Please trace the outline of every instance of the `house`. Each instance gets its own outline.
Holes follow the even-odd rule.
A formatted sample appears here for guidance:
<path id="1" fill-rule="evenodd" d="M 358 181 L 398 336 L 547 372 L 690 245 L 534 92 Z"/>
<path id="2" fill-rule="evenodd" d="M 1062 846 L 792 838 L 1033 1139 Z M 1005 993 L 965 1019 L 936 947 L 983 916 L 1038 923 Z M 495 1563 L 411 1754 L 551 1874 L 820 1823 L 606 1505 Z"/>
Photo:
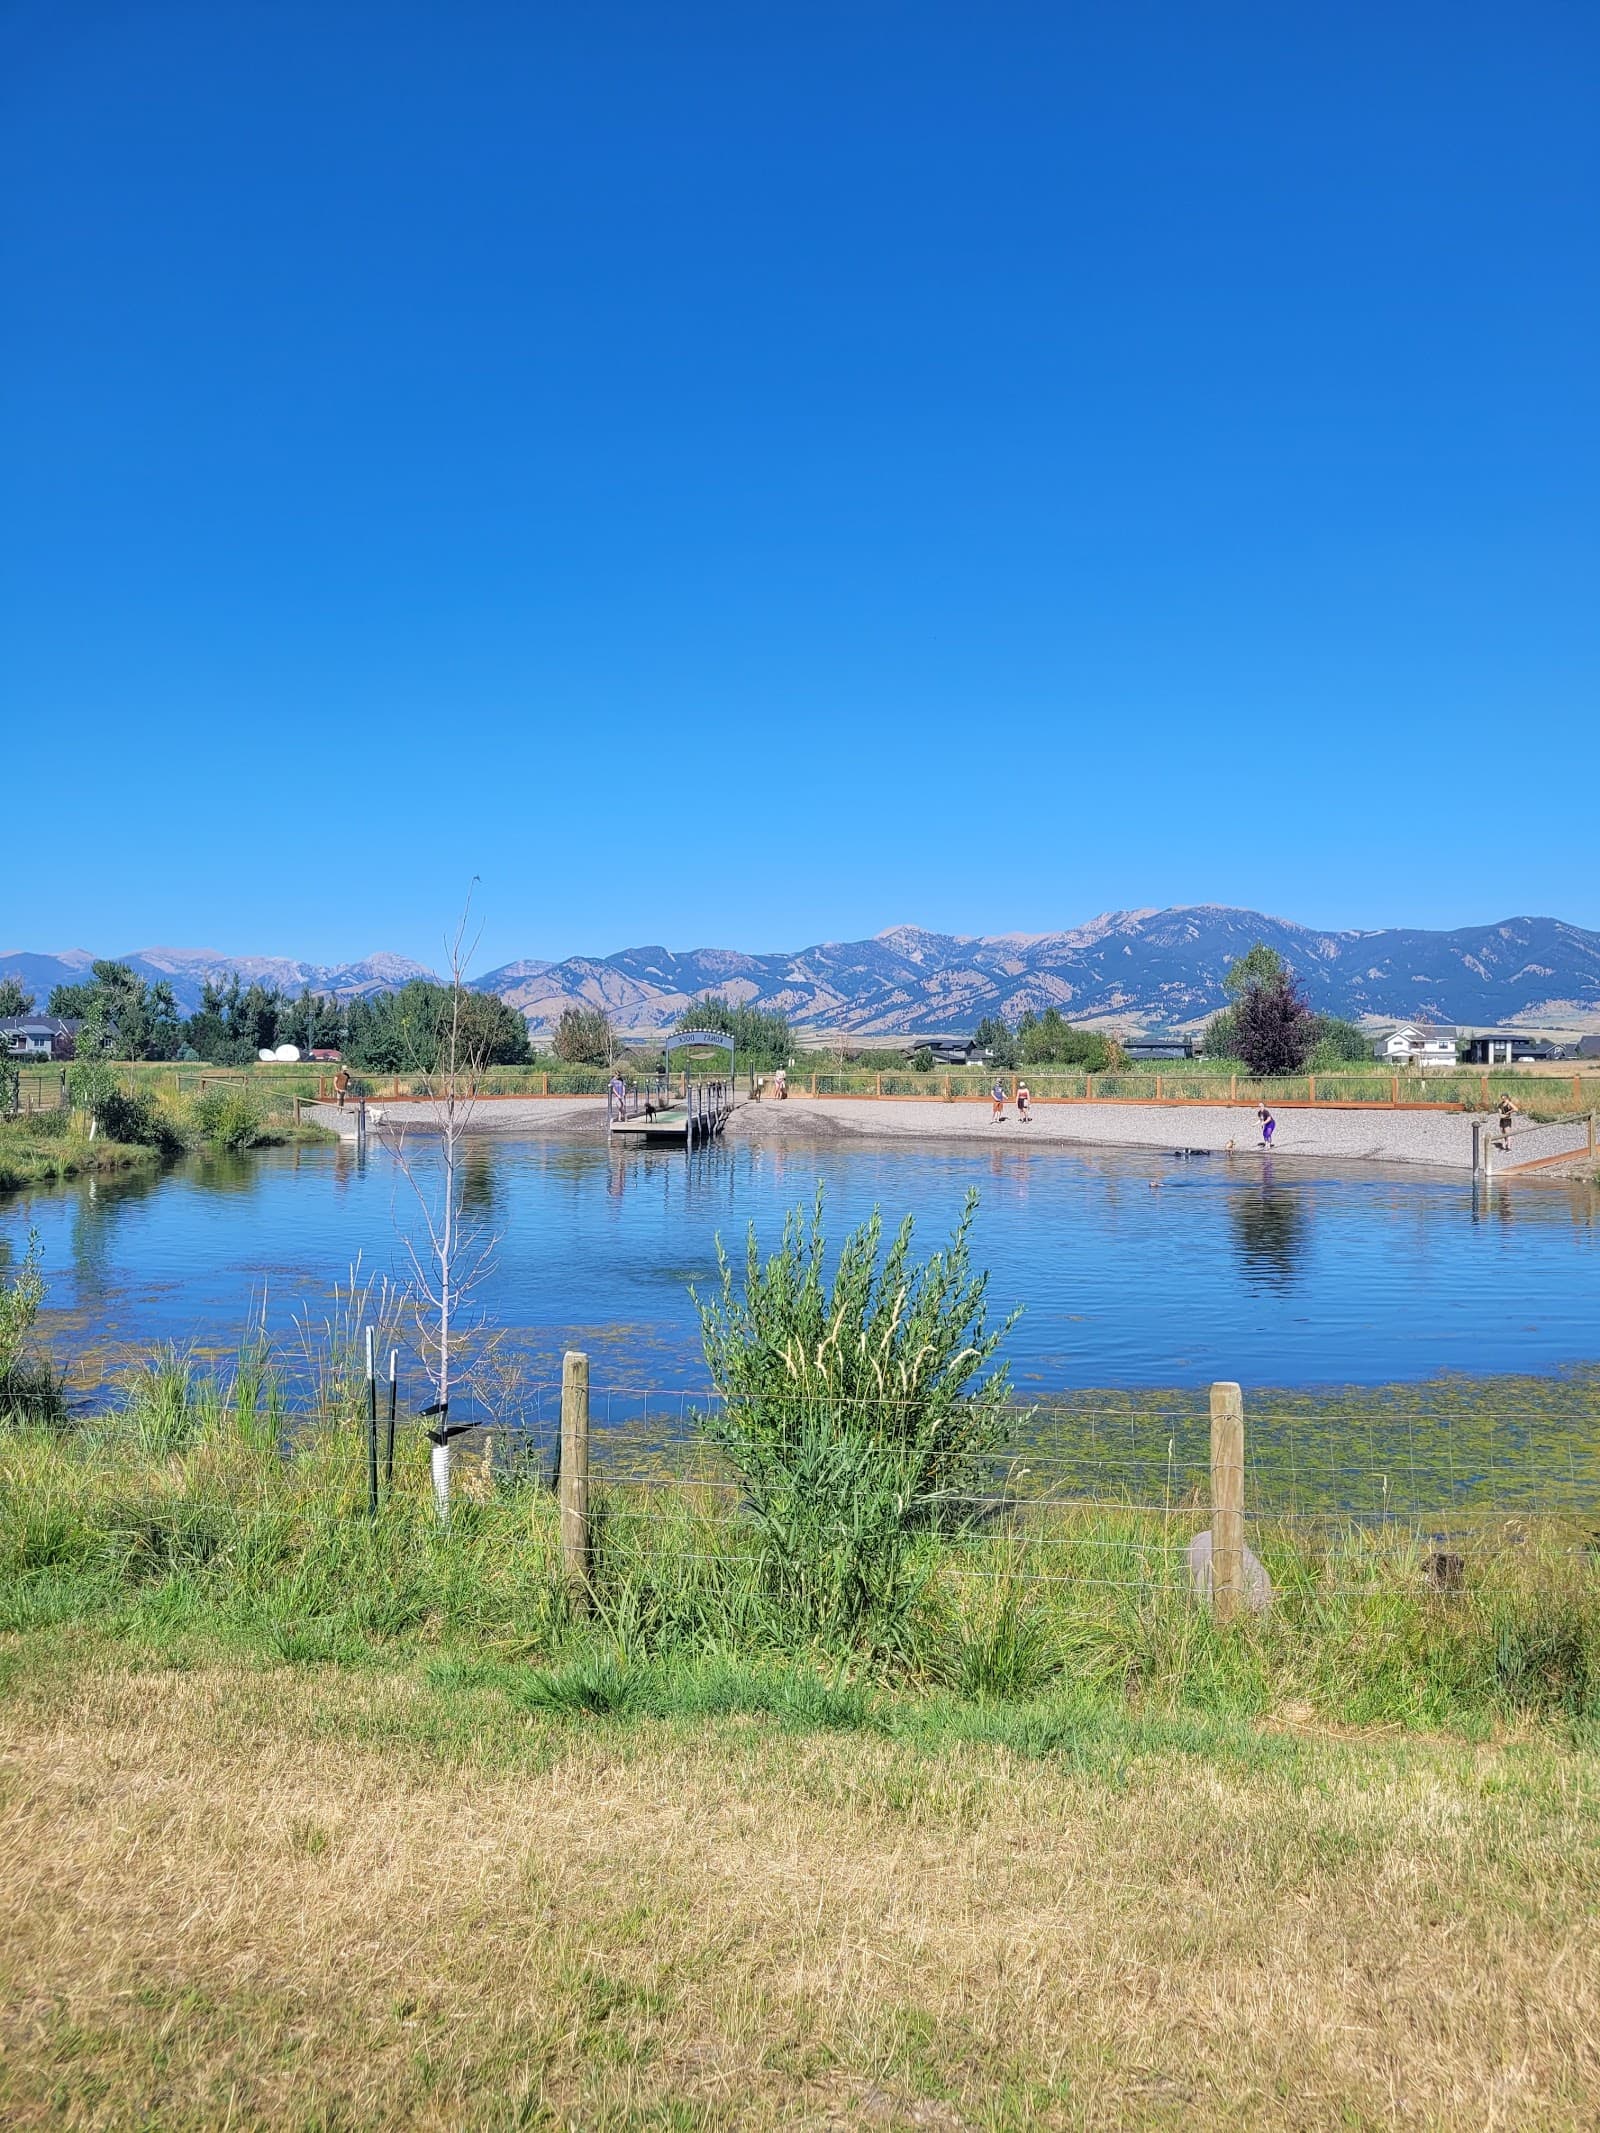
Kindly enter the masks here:
<path id="1" fill-rule="evenodd" d="M 908 1061 L 924 1050 L 930 1053 L 935 1066 L 957 1068 L 983 1063 L 987 1056 L 973 1039 L 932 1037 L 916 1040 L 904 1049 Z"/>
<path id="2" fill-rule="evenodd" d="M 1375 1059 L 1394 1068 L 1453 1069 L 1458 1064 L 1456 1032 L 1449 1027 L 1404 1023 L 1394 1027 L 1377 1040 L 1374 1046 Z"/>
<path id="3" fill-rule="evenodd" d="M 0 1038 L 7 1056 L 15 1060 L 37 1061 L 70 1060 L 74 1055 L 75 1039 L 79 1024 L 53 1015 L 33 1013 L 27 1015 L 0 1019 Z"/>
<path id="4" fill-rule="evenodd" d="M 1483 1068 L 1501 1064 L 1536 1063 L 1558 1060 L 1566 1055 L 1562 1048 L 1524 1034 L 1502 1031 L 1476 1034 L 1466 1040 L 1466 1058 L 1469 1063 Z"/>
<path id="5" fill-rule="evenodd" d="M 1575 1056 L 1584 1059 L 1600 1059 L 1600 1033 L 1584 1035 L 1579 1039 L 1575 1049 Z"/>
<path id="6" fill-rule="evenodd" d="M 1121 1047 L 1129 1062 L 1185 1060 L 1195 1057 L 1195 1041 L 1192 1037 L 1179 1034 L 1157 1035 L 1125 1039 Z"/>

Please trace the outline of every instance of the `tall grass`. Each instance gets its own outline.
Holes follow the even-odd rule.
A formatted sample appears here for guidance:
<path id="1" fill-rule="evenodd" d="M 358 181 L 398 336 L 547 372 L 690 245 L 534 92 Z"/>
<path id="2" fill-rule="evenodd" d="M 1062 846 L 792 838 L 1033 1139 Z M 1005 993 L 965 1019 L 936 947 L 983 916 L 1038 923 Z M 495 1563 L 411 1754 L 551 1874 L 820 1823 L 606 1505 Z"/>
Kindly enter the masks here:
<path id="1" fill-rule="evenodd" d="M 1567 1527 L 1523 1521 L 1515 1547 L 1467 1539 L 1462 1589 L 1435 1593 L 1426 1582 L 1424 1538 L 1284 1520 L 1251 1528 L 1278 1595 L 1268 1616 L 1220 1634 L 1190 1592 L 1183 1550 L 1197 1515 L 1090 1505 L 1023 1505 L 953 1538 L 926 1527 L 895 1550 L 895 1575 L 851 1609 L 811 1605 L 772 1575 L 771 1535 L 754 1528 L 713 1466 L 699 1484 L 598 1486 L 593 1614 L 574 1614 L 563 1574 L 557 1505 L 539 1482 L 480 1477 L 442 1533 L 433 1517 L 423 1441 L 403 1435 L 393 1497 L 367 1522 L 362 1436 L 349 1411 L 291 1423 L 260 1359 L 248 1352 L 230 1370 L 208 1374 L 183 1357 L 163 1356 L 129 1383 L 121 1410 L 67 1431 L 17 1419 L 0 1432 L 0 1629 L 78 1622 L 135 1644 L 230 1644 L 276 1661 L 383 1665 L 426 1655 L 510 1666 L 536 1696 L 535 1675 L 583 1681 L 633 1681 L 646 1701 L 721 1660 L 854 1684 L 853 1692 L 1019 1706 L 1062 1684 L 1150 1709 L 1266 1712 L 1298 1700 L 1344 1722 L 1476 1727 L 1521 1716 L 1578 1722 L 1600 1718 L 1600 1568 Z"/>

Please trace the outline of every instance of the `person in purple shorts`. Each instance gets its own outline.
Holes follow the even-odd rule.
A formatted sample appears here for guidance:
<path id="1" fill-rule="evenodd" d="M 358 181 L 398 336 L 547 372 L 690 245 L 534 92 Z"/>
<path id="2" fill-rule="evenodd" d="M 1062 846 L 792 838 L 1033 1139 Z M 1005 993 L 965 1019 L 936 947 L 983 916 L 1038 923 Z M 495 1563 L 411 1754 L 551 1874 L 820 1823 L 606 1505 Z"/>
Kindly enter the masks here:
<path id="1" fill-rule="evenodd" d="M 1276 1122 L 1272 1114 L 1263 1107 L 1264 1114 L 1262 1120 L 1262 1146 L 1270 1149 L 1275 1134 Z"/>

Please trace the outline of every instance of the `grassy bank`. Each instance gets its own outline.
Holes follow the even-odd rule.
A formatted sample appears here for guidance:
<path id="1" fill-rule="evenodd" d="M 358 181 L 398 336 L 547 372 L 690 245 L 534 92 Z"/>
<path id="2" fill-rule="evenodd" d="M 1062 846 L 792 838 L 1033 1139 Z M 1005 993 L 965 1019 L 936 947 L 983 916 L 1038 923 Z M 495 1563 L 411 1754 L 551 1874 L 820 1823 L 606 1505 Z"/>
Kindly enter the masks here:
<path id="1" fill-rule="evenodd" d="M 676 1669 L 727 1656 L 755 1666 L 822 1665 L 861 1698 L 948 1696 L 1021 1708 L 1063 1684 L 1140 1710 L 1261 1716 L 1303 1704 L 1332 1723 L 1448 1727 L 1469 1735 L 1528 1720 L 1579 1730 L 1600 1719 L 1600 1566 L 1580 1519 L 1486 1519 L 1452 1538 L 1463 1557 L 1461 1590 L 1431 1592 L 1424 1575 L 1428 1535 L 1328 1517 L 1255 1519 L 1249 1535 L 1276 1588 L 1271 1613 L 1238 1633 L 1219 1632 L 1191 1596 L 1184 1548 L 1206 1513 L 1018 1500 L 964 1533 L 861 1542 L 848 1530 L 785 1541 L 744 1517 L 712 1464 L 697 1485 L 597 1485 L 592 1609 L 574 1610 L 563 1575 L 556 1502 L 538 1481 L 488 1475 L 476 1453 L 458 1459 L 461 1495 L 448 1533 L 435 1525 L 420 1434 L 403 1432 L 393 1497 L 369 1526 L 360 1433 L 348 1425 L 299 1426 L 288 1456 L 277 1449 L 284 1422 L 249 1375 L 231 1401 L 181 1394 L 171 1369 L 145 1378 L 125 1411 L 77 1427 L 12 1425 L 0 1440 L 0 1630 L 83 1632 L 170 1661 L 229 1654 L 252 1662 L 315 1661 L 369 1669 L 445 1657 L 519 1693 L 621 1711 L 670 1705 Z"/>
<path id="2" fill-rule="evenodd" d="M 12 1422 L 0 1435 L 0 1876 L 13 1897 L 0 1939 L 0 2111 L 8 2124 L 313 2127 L 1589 2126 L 1600 2112 L 1600 1571 L 1574 1524 L 1486 1520 L 1465 1546 L 1461 1590 L 1429 1590 L 1418 1537 L 1324 1516 L 1251 1523 L 1278 1592 L 1269 1615 L 1220 1633 L 1190 1595 L 1180 1547 L 1203 1516 L 1018 1498 L 981 1527 L 855 1558 L 845 1537 L 795 1559 L 733 1507 L 709 1452 L 692 1484 L 599 1483 L 589 1605 L 574 1605 L 548 1488 L 464 1453 L 450 1530 L 434 1521 L 422 1441 L 402 1433 L 393 1495 L 370 1525 L 349 1340 L 331 1339 L 314 1419 L 290 1420 L 260 1354 L 219 1378 L 168 1359 L 133 1380 L 118 1411 L 84 1424 Z"/>
<path id="3" fill-rule="evenodd" d="M 86 1116 L 64 1109 L 37 1111 L 0 1120 L 0 1191 L 88 1176 L 154 1168 L 184 1150 L 207 1147 L 248 1148 L 333 1139 L 325 1128 L 295 1119 L 292 1100 L 280 1107 L 270 1099 L 218 1090 L 171 1098 L 140 1090 L 127 1104 L 121 1104 L 109 1130 L 90 1135 Z"/>
<path id="4" fill-rule="evenodd" d="M 161 1656 L 80 1632 L 6 1640 L 0 1874 L 10 1895 L 0 1949 L 0 2111 L 11 2126 L 598 2128 L 826 2127 L 1588 2127 L 1600 2113 L 1600 1820 L 1594 1760 L 1537 1733 L 1481 1742 L 1329 1734 L 1293 1711 L 1268 1724 L 1141 1713 L 1060 1692 L 1009 1728 L 1000 1709 L 854 1702 L 827 1672 L 772 1677 L 708 1660 L 659 1717 L 552 1705 L 435 1660 L 373 1669 Z"/>

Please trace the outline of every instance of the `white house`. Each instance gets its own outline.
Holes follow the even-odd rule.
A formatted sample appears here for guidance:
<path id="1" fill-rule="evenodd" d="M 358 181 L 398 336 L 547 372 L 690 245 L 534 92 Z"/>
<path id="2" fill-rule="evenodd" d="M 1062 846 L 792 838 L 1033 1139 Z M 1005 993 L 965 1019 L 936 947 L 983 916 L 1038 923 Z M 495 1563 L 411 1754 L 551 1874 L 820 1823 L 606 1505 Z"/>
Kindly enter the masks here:
<path id="1" fill-rule="evenodd" d="M 0 1020 L 0 1045 L 12 1059 L 42 1060 L 64 1060 L 73 1057 L 73 1043 L 79 1024 L 52 1015 L 36 1013 Z"/>
<path id="2" fill-rule="evenodd" d="M 1457 1043 L 1455 1030 L 1451 1028 L 1404 1023 L 1396 1026 L 1378 1039 L 1374 1046 L 1374 1058 L 1395 1068 L 1454 1069 L 1457 1064 Z"/>

